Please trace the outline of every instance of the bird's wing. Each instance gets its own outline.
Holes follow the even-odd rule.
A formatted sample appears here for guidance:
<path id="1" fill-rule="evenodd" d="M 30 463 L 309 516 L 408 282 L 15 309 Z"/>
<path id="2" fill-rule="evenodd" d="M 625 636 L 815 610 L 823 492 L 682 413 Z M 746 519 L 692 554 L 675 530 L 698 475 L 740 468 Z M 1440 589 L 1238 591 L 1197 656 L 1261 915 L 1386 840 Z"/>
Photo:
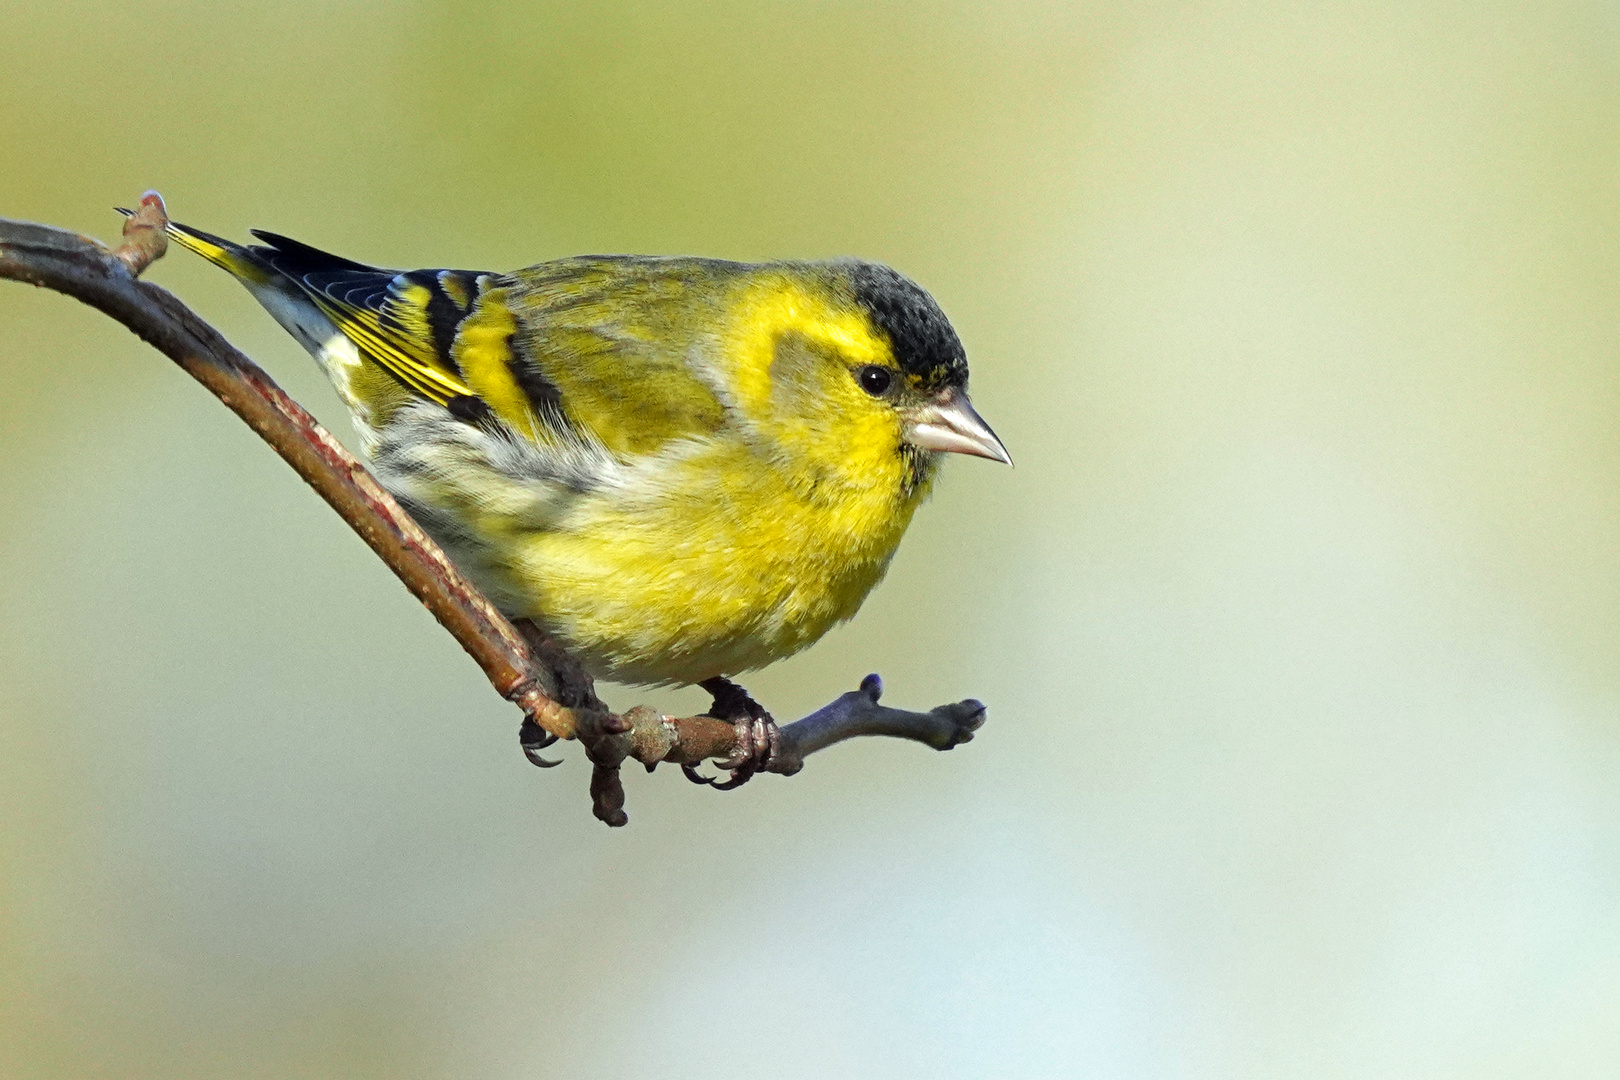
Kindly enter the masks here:
<path id="1" fill-rule="evenodd" d="M 350 262 L 273 233 L 254 231 L 270 247 L 251 249 L 283 276 L 297 284 L 332 322 L 371 359 L 416 395 L 442 405 L 464 419 L 476 421 L 491 413 L 534 442 L 548 442 L 565 433 L 554 393 L 511 348 L 516 325 L 498 275 L 456 270 L 388 271 Z"/>
<path id="2" fill-rule="evenodd" d="M 254 235 L 270 246 L 251 249 L 275 270 L 298 285 L 333 323 L 368 355 L 414 393 L 441 404 L 470 393 L 441 343 L 466 313 L 465 307 L 456 307 L 434 271 L 402 273 L 352 263 L 274 234 L 255 231 Z"/>
<path id="3" fill-rule="evenodd" d="M 593 442 L 623 457 L 648 453 L 673 440 L 710 434 L 724 424 L 724 405 L 688 365 L 695 328 L 706 326 L 705 289 L 691 289 L 695 280 L 730 264 L 632 257 L 588 257 L 547 263 L 508 275 L 452 270 L 395 271 L 354 262 L 273 233 L 254 230 L 262 245 L 244 246 L 171 222 L 170 236 L 237 276 L 276 314 L 278 300 L 309 305 L 360 349 L 363 365 L 386 372 L 379 383 L 364 372 L 328 371 L 347 384 L 347 395 L 375 405 L 379 386 L 398 384 L 414 397 L 438 403 L 473 424 L 494 417 L 539 446 Z M 384 402 L 377 419 L 391 415 L 393 406 Z M 301 329 L 295 311 L 289 329 Z M 321 342 L 305 340 L 315 352 Z"/>
<path id="4" fill-rule="evenodd" d="M 496 275 L 458 270 L 393 271 L 354 262 L 273 233 L 254 231 L 262 245 L 243 246 L 171 221 L 168 232 L 178 242 L 238 277 L 313 353 L 321 351 L 321 324 L 342 334 L 358 347 L 363 371 L 328 370 L 348 398 L 365 405 L 382 421 L 397 405 L 416 397 L 437 403 L 468 422 L 480 422 L 493 415 L 536 443 L 554 442 L 568 433 L 556 410 L 556 393 L 513 355 L 510 345 L 515 326 Z M 401 386 L 407 394 L 386 389 Z"/>
<path id="5" fill-rule="evenodd" d="M 588 256 L 545 263 L 504 276 L 503 301 L 515 314 L 518 330 L 512 344 L 537 381 L 551 387 L 565 420 L 620 457 L 647 455 L 676 440 L 706 438 L 727 424 L 727 408 L 711 384 L 700 376 L 696 358 L 712 347 L 704 337 L 723 321 L 723 283 L 716 281 L 738 265 L 709 260 L 621 256 Z"/>

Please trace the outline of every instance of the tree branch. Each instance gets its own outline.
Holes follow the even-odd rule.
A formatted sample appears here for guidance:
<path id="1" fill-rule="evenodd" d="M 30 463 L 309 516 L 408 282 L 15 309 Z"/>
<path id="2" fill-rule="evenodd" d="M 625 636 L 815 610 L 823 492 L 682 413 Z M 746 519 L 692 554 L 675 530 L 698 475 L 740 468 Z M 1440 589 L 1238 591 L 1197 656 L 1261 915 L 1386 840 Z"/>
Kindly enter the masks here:
<path id="1" fill-rule="evenodd" d="M 591 680 L 570 656 L 527 621 L 511 622 L 488 601 L 363 466 L 249 358 L 166 290 L 138 280 L 138 275 L 166 250 L 164 206 L 155 192 L 148 192 L 124 228 L 124 243 L 112 252 L 96 240 L 57 228 L 0 218 L 0 276 L 61 292 L 104 312 L 166 355 L 234 411 L 337 511 L 477 662 L 494 688 L 524 712 L 520 735 L 530 760 L 549 765 L 537 752 L 558 739 L 578 739 L 594 764 L 591 788 L 595 816 L 612 826 L 627 823 L 619 767 L 632 757 L 651 770 L 662 761 L 692 767 L 708 759 L 733 759 L 749 741 L 748 725 L 708 716 L 674 718 L 643 705 L 615 715 L 597 699 Z M 969 700 L 918 714 L 878 706 L 881 683 L 875 675 L 814 714 L 782 728 L 766 770 L 790 776 L 801 769 L 806 756 L 842 740 L 862 735 L 901 736 L 944 750 L 969 740 L 984 718 L 984 706 Z"/>

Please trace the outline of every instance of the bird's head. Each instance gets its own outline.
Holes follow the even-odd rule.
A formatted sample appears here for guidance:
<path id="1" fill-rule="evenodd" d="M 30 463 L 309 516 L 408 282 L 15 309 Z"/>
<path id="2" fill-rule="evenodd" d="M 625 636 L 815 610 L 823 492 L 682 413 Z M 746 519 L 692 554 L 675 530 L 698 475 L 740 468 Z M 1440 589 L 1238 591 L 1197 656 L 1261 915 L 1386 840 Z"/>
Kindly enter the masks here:
<path id="1" fill-rule="evenodd" d="M 962 344 L 938 304 L 920 286 L 886 266 L 851 260 L 827 263 L 782 264 L 753 282 L 740 305 L 736 325 L 746 339 L 736 353 L 743 358 L 740 382 L 764 430 L 802 470 L 806 483 L 815 487 L 832 480 L 839 487 L 894 489 L 909 499 L 925 490 L 941 453 L 962 453 L 1012 464 L 1004 445 L 973 407 L 967 393 L 968 365 Z"/>

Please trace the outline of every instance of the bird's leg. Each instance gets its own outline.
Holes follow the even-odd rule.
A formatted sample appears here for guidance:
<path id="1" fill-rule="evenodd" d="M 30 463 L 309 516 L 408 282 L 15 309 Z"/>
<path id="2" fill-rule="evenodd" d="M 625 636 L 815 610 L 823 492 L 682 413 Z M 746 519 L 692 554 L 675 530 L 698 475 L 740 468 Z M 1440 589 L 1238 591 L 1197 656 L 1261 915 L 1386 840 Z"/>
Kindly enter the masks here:
<path id="1" fill-rule="evenodd" d="M 593 678 L 563 646 L 548 635 L 529 618 L 514 618 L 511 623 L 523 638 L 533 654 L 551 673 L 556 684 L 554 698 L 562 705 L 569 708 L 587 708 L 605 710 L 605 706 L 596 695 Z"/>
<path id="2" fill-rule="evenodd" d="M 758 772 L 768 770 L 778 751 L 780 740 L 779 727 L 771 715 L 740 686 L 720 676 L 698 684 L 713 696 L 713 704 L 707 715 L 733 723 L 737 731 L 737 752 L 719 765 L 731 771 L 731 776 L 725 783 L 702 777 L 691 766 L 682 766 L 689 780 L 714 786 L 717 790 L 731 790 L 744 784 Z"/>
<path id="3" fill-rule="evenodd" d="M 525 618 L 512 619 L 512 625 L 524 639 L 534 656 L 549 669 L 555 683 L 554 699 L 567 708 L 604 708 L 594 691 L 594 680 L 562 646 L 543 632 L 534 622 Z M 558 741 L 556 736 L 547 732 L 532 720 L 526 718 L 520 726 L 520 744 L 526 757 L 532 764 L 544 768 L 554 767 L 562 762 L 541 757 L 538 752 Z"/>

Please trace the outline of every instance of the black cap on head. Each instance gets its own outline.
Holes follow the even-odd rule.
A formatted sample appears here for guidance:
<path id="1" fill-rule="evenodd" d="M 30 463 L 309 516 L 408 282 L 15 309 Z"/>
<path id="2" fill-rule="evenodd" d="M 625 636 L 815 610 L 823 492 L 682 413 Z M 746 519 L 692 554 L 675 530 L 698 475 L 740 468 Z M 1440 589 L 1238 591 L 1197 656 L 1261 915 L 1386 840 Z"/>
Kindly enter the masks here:
<path id="1" fill-rule="evenodd" d="M 916 283 L 884 265 L 853 261 L 847 268 L 856 301 L 868 311 L 875 325 L 888 335 L 896 361 L 902 371 L 929 391 L 966 385 L 968 371 L 965 350 L 950 323 L 933 298 Z"/>

